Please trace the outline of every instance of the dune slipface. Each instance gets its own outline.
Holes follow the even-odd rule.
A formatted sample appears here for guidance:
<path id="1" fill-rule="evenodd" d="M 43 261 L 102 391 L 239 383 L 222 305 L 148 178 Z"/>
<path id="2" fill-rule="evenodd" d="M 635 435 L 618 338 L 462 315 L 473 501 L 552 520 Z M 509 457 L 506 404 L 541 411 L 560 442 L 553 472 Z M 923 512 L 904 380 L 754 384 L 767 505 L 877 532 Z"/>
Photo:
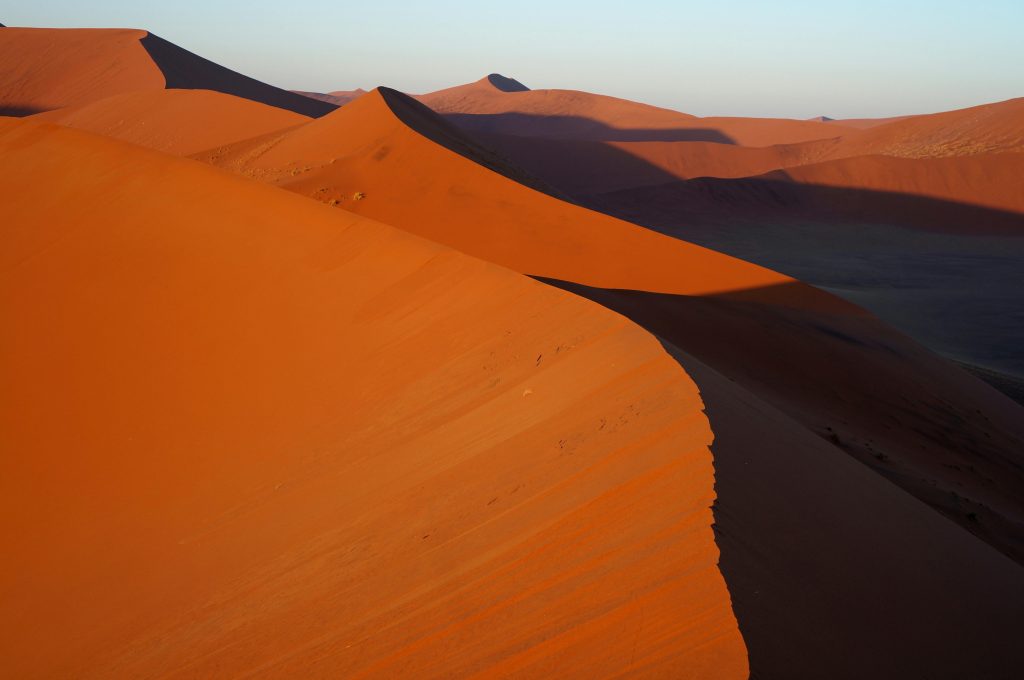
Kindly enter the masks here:
<path id="1" fill-rule="evenodd" d="M 108 136 L 177 155 L 185 155 L 307 122 L 309 117 L 238 97 L 208 90 L 142 90 L 114 96 L 77 107 L 69 107 L 39 114 L 35 118 Z"/>
<path id="2" fill-rule="evenodd" d="M 818 122 L 782 119 L 719 117 L 700 118 L 676 111 L 613 97 L 572 90 L 530 90 L 510 79 L 493 74 L 476 82 L 417 96 L 419 100 L 464 128 L 478 132 L 579 140 L 633 142 L 666 142 L 699 141 L 731 145 L 763 146 L 831 138 L 838 134 L 835 128 Z M 503 86 L 505 82 L 516 83 L 520 88 Z"/>
<path id="3" fill-rule="evenodd" d="M 531 178 L 383 88 L 335 113 L 296 129 L 197 156 L 359 213 L 371 215 L 525 272 L 556 272 L 547 279 L 628 316 L 677 349 L 684 366 L 694 365 L 725 406 L 711 413 L 727 427 L 715 441 L 715 455 L 728 475 L 717 480 L 730 493 L 716 504 L 727 580 L 745 593 L 740 618 L 755 675 L 776 678 L 903 678 L 919 672 L 941 677 L 952 669 L 990 669 L 993 677 L 1011 677 L 1018 658 L 1010 622 L 1024 597 L 1019 564 L 1024 555 L 1018 536 L 1024 523 L 1020 453 L 1024 440 L 1018 406 L 858 309 L 783 276 L 763 287 L 749 286 L 761 268 L 672 241 L 628 241 L 635 226 L 612 220 L 513 183 Z M 616 282 L 602 289 L 577 284 L 603 276 Z M 866 515 L 855 500 L 863 495 L 877 502 Z M 808 596 L 808 578 L 821 586 L 816 596 Z M 922 569 L 929 560 L 942 561 L 944 569 Z M 881 626 L 879 602 L 893 627 Z M 893 635 L 894 629 L 918 631 L 912 636 Z M 882 658 L 863 651 L 885 648 Z M 784 460 L 788 474 L 775 469 Z"/>
<path id="4" fill-rule="evenodd" d="M 0 76 L 0 115 L 23 116 L 69 106 L 78 106 L 114 95 L 140 90 L 169 89 L 202 89 L 218 91 L 309 116 L 323 115 L 337 107 L 332 104 L 313 99 L 268 85 L 209 61 L 146 31 L 126 29 L 79 29 L 9 28 L 0 33 L 0 63 L 5 64 Z"/>
<path id="5" fill-rule="evenodd" d="M 333 113 L 301 127 L 201 153 L 195 157 L 407 230 L 523 273 L 565 279 L 596 286 L 639 289 L 682 294 L 707 294 L 787 286 L 786 301 L 791 304 L 856 311 L 853 307 L 784 275 L 572 205 L 509 180 L 500 172 L 516 173 L 472 144 L 425 107 L 403 94 L 381 87 Z"/>
<path id="6" fill-rule="evenodd" d="M 385 226 L 185 160 L 50 124 L 0 120 L 0 176 L 6 216 L 0 260 L 3 317 L 0 502 L 7 557 L 0 567 L 0 655 L 10 677 L 465 677 L 484 675 L 612 677 L 625 673 L 700 678 L 746 678 L 746 655 L 716 562 L 709 507 L 713 500 L 710 431 L 696 387 L 653 339 L 628 321 L 591 303 Z"/>

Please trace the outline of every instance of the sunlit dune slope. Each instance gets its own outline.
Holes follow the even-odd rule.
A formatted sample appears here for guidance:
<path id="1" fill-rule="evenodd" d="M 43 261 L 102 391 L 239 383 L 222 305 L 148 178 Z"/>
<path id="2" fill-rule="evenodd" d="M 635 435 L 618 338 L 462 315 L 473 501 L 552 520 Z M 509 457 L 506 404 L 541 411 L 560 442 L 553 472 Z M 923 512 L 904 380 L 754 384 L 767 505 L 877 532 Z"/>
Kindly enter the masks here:
<path id="1" fill-rule="evenodd" d="M 205 90 L 141 90 L 114 96 L 87 104 L 36 114 L 35 118 L 108 136 L 177 155 L 188 155 L 221 144 L 229 143 L 304 123 L 310 119 L 306 116 L 231 95 Z"/>
<path id="2" fill-rule="evenodd" d="M 171 89 L 207 89 L 237 96 L 309 116 L 323 115 L 335 108 L 332 104 L 315 100 L 268 85 L 209 61 L 146 31 L 127 29 L 79 29 L 9 28 L 0 33 L 0 62 L 5 66 L 0 72 L 0 115 L 22 116 L 69 106 L 79 106 L 114 95 L 138 90 Z"/>
<path id="3" fill-rule="evenodd" d="M 501 83 L 510 79 L 492 75 L 476 82 L 418 96 L 419 100 L 467 129 L 480 132 L 567 139 L 584 139 L 594 141 L 704 141 L 732 145 L 763 146 L 836 137 L 836 128 L 813 121 L 724 117 L 700 118 L 680 112 L 622 99 L 573 90 L 533 90 L 502 87 Z"/>
<path id="4" fill-rule="evenodd" d="M 0 177 L 7 220 L 0 252 L 2 352 L 0 513 L 7 554 L 0 569 L 0 656 L 10 677 L 467 677 L 477 673 L 553 678 L 569 668 L 589 677 L 611 677 L 629 671 L 680 677 L 746 678 L 746 657 L 721 576 L 710 526 L 713 485 L 709 427 L 695 386 L 654 339 L 621 317 L 560 291 L 374 222 L 183 159 L 50 124 L 0 121 Z"/>
<path id="5" fill-rule="evenodd" d="M 782 303 L 852 310 L 846 303 L 769 270 L 590 211 L 526 187 L 450 149 L 446 144 L 471 157 L 476 153 L 482 162 L 499 162 L 471 144 L 426 107 L 392 89 L 380 88 L 335 112 L 298 128 L 198 154 L 198 158 L 383 221 L 524 273 L 569 280 L 596 286 L 630 288 L 680 294 L 704 294 L 788 285 Z"/>

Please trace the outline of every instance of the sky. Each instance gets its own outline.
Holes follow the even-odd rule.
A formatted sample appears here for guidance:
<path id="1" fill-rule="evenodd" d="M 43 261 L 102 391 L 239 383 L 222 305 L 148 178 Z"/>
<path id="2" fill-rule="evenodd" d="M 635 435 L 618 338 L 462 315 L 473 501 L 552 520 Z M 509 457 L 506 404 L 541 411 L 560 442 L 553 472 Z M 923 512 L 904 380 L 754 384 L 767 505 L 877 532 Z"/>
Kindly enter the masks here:
<path id="1" fill-rule="evenodd" d="M 507 3 L 454 1 L 342 0 L 100 0 L 86 3 L 81 0 L 0 1 L 0 22 L 12 26 L 143 28 L 222 65 L 286 89 L 326 91 L 385 85 L 410 93 L 421 93 L 476 80 L 493 71 L 517 79 L 532 88 L 578 89 L 641 101 L 698 115 L 875 117 L 940 111 L 1024 96 L 1024 0 L 849 0 L 703 1 L 633 0 L 629 2 L 526 0 Z"/>

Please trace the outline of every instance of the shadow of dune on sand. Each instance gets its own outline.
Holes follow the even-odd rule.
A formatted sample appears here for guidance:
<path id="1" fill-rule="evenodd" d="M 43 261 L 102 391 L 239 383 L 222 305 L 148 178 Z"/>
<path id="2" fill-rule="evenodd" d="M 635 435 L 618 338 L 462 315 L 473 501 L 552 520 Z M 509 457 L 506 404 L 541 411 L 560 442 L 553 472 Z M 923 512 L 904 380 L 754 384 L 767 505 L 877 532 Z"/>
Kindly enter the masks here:
<path id="1" fill-rule="evenodd" d="M 614 128 L 600 121 L 581 116 L 561 115 L 543 115 L 510 112 L 497 114 L 479 114 L 447 113 L 441 115 L 459 127 L 470 131 L 571 139 L 587 139 L 597 141 L 701 141 L 725 144 L 735 144 L 734 139 L 719 130 L 694 128 Z"/>
<path id="2" fill-rule="evenodd" d="M 325 115 L 336 109 L 336 105 L 301 95 L 269 85 L 231 70 L 188 51 L 149 32 L 140 42 L 164 76 L 167 89 L 208 89 L 240 97 L 315 118 Z"/>
<path id="3" fill-rule="evenodd" d="M 583 202 L 593 208 L 669 233 L 673 227 L 688 220 L 717 219 L 732 217 L 780 217 L 858 222 L 879 222 L 936 231 L 969 232 L 973 234 L 1024 234 L 1024 214 L 933 197 L 877 190 L 807 184 L 790 181 L 757 177 L 730 179 L 705 177 L 634 188 L 587 197 Z"/>
<path id="4" fill-rule="evenodd" d="M 390 110 L 407 126 L 422 136 L 447 149 L 512 180 L 559 199 L 572 201 L 565 193 L 509 161 L 499 153 L 469 137 L 461 130 L 418 100 L 394 89 L 381 86 L 378 90 Z"/>
<path id="5" fill-rule="evenodd" d="M 788 286 L 699 298 L 597 288 L 541 279 L 623 314 L 657 336 L 699 386 L 713 431 L 717 500 L 714 507 L 720 564 L 750 656 L 752 678 L 798 678 L 1015 677 L 1024 653 L 1014 641 L 1014 618 L 1024 603 L 1024 548 L 1018 540 L 1024 508 L 1006 506 L 1022 489 L 1020 407 L 868 317 L 833 316 L 777 306 Z M 1008 498 L 985 497 L 988 473 L 1015 480 Z M 979 520 L 983 501 L 1005 504 Z"/>
<path id="6" fill-rule="evenodd" d="M 47 109 L 35 107 L 0 107 L 0 116 L 13 117 L 27 117 L 41 112 Z"/>

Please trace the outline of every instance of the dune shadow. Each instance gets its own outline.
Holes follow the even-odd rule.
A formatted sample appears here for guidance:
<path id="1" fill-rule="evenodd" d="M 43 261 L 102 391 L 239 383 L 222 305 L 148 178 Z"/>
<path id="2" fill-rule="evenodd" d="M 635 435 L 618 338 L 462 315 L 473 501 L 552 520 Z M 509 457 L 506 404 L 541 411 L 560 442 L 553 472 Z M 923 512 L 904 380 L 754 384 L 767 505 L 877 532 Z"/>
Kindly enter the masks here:
<path id="1" fill-rule="evenodd" d="M 496 73 L 491 73 L 487 77 L 488 82 L 494 87 L 500 91 L 508 93 L 515 92 L 521 92 L 530 91 L 530 89 L 518 81 Z"/>
<path id="2" fill-rule="evenodd" d="M 931 197 L 878 190 L 806 184 L 764 177 L 749 177 L 732 179 L 703 177 L 632 188 L 588 196 L 583 201 L 589 207 L 676 236 L 680 224 L 736 218 L 772 219 L 776 218 L 886 224 L 912 227 L 925 230 L 994 235 L 1024 235 L 1024 214 L 1016 212 Z"/>
<path id="3" fill-rule="evenodd" d="M 0 116 L 13 117 L 24 117 L 40 113 L 46 110 L 38 107 L 0 107 Z"/>
<path id="4" fill-rule="evenodd" d="M 1024 657 L 1006 627 L 1024 601 L 1024 579 L 1017 565 L 947 522 L 948 518 L 970 531 L 969 520 L 954 518 L 907 478 L 889 470 L 872 455 L 866 431 L 858 445 L 855 426 L 841 425 L 859 410 L 904 414 L 906 394 L 862 382 L 859 388 L 816 379 L 834 369 L 836 361 L 867 377 L 920 360 L 899 336 L 861 332 L 874 321 L 778 307 L 800 287 L 799 283 L 700 297 L 595 288 L 563 281 L 533 277 L 620 313 L 655 335 L 698 385 L 712 429 L 717 501 L 713 508 L 719 563 L 749 655 L 752 678 L 853 678 L 957 677 L 957 671 L 983 669 L 982 677 L 1011 678 Z M 820 423 L 820 429 L 776 408 L 766 364 L 797 375 L 798 399 L 834 403 L 832 419 Z M 1013 541 L 973 533 L 1005 553 Z M 889 486 L 891 482 L 940 512 L 934 513 Z M 810 354 L 795 338 L 811 338 L 820 355 Z M 951 581 L 964 581 L 961 591 L 948 588 Z M 831 428 L 843 429 L 841 440 Z"/>
<path id="5" fill-rule="evenodd" d="M 315 118 L 325 115 L 336 109 L 336 105 L 301 95 L 269 85 L 229 69 L 188 51 L 149 32 L 140 42 L 164 76 L 167 89 L 206 89 L 236 96 Z"/>
<path id="6" fill-rule="evenodd" d="M 489 147 L 481 144 L 474 138 L 468 136 L 451 123 L 424 104 L 412 97 L 391 88 L 380 86 L 378 90 L 388 107 L 401 122 L 419 134 L 437 144 L 478 164 L 502 175 L 514 181 L 562 200 L 570 200 L 563 192 L 509 161 L 505 156 Z"/>
<path id="7" fill-rule="evenodd" d="M 494 114 L 447 113 L 443 116 L 459 127 L 470 131 L 542 137 L 554 137 L 566 139 L 586 139 L 594 141 L 699 141 L 726 144 L 735 144 L 735 140 L 721 131 L 713 129 L 683 128 L 650 129 L 642 128 L 614 128 L 600 121 L 580 116 L 556 115 L 539 115 L 513 112 Z"/>

